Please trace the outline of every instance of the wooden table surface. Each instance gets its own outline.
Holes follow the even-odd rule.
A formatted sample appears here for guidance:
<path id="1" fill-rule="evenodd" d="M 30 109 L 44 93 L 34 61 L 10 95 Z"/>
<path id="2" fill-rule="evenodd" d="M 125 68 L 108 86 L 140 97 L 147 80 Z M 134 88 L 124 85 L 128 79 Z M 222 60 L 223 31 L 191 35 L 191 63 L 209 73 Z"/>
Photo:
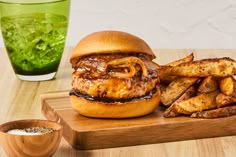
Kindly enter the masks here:
<path id="1" fill-rule="evenodd" d="M 0 48 L 0 124 L 13 120 L 38 118 L 39 119 L 45 119 L 41 112 L 40 98 L 40 94 L 47 92 L 53 91 L 70 90 L 71 86 L 71 79 L 72 69 L 69 63 L 69 58 L 73 48 L 66 48 L 56 77 L 54 80 L 39 82 L 30 82 L 18 80 L 15 76 L 4 48 Z M 57 157 L 73 157 L 78 156 L 83 157 L 87 156 L 104 157 L 108 156 L 115 157 L 120 156 L 124 157 L 129 156 L 143 156 L 154 157 L 158 156 L 169 157 L 210 157 L 208 156 L 217 157 L 232 157 L 236 156 L 236 136 L 229 136 L 225 137 L 221 137 L 204 139 L 200 139 L 174 142 L 135 146 L 103 149 L 81 151 L 79 150 L 74 150 L 63 138 L 58 149 L 54 156 Z M 236 59 L 236 50 L 200 50 L 180 49 L 176 50 L 172 49 L 171 50 L 165 49 L 155 49 L 154 51 L 157 57 L 156 61 L 161 65 L 185 56 L 192 52 L 194 53 L 195 59 L 199 59 L 213 57 L 222 57 L 227 56 Z M 6 155 L 0 146 L 0 156 L 5 157 Z M 224 129 L 223 127 L 218 129 Z"/>

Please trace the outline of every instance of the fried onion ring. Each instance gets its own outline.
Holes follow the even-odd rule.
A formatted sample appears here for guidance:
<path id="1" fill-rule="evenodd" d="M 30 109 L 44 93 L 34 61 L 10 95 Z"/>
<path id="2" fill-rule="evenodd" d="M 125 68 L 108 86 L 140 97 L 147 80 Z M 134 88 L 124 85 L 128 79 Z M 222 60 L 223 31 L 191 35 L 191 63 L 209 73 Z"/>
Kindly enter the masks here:
<path id="1" fill-rule="evenodd" d="M 125 67 L 129 68 L 129 72 L 127 73 L 115 72 L 111 72 L 110 75 L 114 77 L 125 78 L 129 77 L 133 77 L 135 75 L 136 71 L 135 67 L 134 66 L 135 64 L 139 64 L 142 70 L 142 75 L 143 77 L 147 77 L 148 73 L 147 69 L 145 65 L 142 60 L 136 57 L 126 57 L 124 58 L 116 59 L 111 61 L 107 63 L 107 68 L 108 66 L 115 67 Z"/>

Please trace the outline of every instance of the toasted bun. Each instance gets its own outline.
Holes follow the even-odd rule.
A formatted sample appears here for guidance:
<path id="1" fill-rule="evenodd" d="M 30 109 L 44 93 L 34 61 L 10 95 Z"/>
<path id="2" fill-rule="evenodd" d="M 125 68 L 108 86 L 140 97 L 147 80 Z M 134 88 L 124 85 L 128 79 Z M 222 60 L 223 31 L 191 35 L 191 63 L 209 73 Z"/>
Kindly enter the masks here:
<path id="1" fill-rule="evenodd" d="M 159 104 L 160 100 L 160 90 L 158 89 L 156 93 L 149 99 L 138 100 L 134 100 L 129 102 L 122 103 L 118 102 L 114 103 L 107 103 L 95 101 L 91 101 L 83 98 L 72 95 L 70 96 L 70 100 L 73 108 L 82 115 L 89 117 L 100 118 L 128 118 L 142 116 L 153 112 Z"/>
<path id="2" fill-rule="evenodd" d="M 154 59 L 155 57 L 154 53 L 146 42 L 138 37 L 131 34 L 125 32 L 115 31 L 100 31 L 88 35 L 82 39 L 80 41 L 75 47 L 71 56 L 70 61 L 73 65 L 81 57 L 93 54 L 98 54 L 117 53 L 143 53 L 150 57 L 150 59 Z"/>

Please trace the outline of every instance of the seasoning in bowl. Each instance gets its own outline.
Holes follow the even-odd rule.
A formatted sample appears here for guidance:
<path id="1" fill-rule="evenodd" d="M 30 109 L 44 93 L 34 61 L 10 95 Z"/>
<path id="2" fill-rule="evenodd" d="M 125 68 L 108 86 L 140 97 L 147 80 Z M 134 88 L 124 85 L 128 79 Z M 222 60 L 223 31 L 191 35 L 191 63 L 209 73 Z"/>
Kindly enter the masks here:
<path id="1" fill-rule="evenodd" d="M 38 135 L 43 134 L 50 133 L 54 131 L 52 128 L 42 127 L 29 127 L 31 128 L 18 129 L 14 129 L 7 131 L 8 134 L 23 135 Z"/>
<path id="2" fill-rule="evenodd" d="M 0 125 L 0 143 L 3 148 L 8 156 L 16 157 L 45 157 L 52 156 L 56 151 L 59 145 L 62 136 L 63 130 L 62 131 L 63 126 L 60 124 L 56 122 L 46 120 L 34 119 L 26 119 L 24 120 L 19 120 L 7 122 L 3 124 Z"/>

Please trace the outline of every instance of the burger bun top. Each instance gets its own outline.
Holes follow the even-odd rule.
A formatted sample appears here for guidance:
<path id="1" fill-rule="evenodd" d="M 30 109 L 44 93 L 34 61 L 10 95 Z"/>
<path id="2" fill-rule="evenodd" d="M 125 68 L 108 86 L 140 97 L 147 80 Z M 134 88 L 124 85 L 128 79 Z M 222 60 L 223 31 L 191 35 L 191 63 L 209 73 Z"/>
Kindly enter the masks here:
<path id="1" fill-rule="evenodd" d="M 110 30 L 107 30 L 103 31 L 95 32 L 86 36 L 82 39 L 79 42 L 74 49 L 71 56 L 70 61 L 72 65 L 76 63 L 78 59 L 82 57 L 91 55 L 95 54 L 122 53 L 134 53 L 132 54 L 138 53 L 142 53 L 148 56 L 151 60 L 155 58 L 155 56 L 153 52 L 149 46 L 145 41 L 138 37 L 128 33 L 119 31 Z"/>

